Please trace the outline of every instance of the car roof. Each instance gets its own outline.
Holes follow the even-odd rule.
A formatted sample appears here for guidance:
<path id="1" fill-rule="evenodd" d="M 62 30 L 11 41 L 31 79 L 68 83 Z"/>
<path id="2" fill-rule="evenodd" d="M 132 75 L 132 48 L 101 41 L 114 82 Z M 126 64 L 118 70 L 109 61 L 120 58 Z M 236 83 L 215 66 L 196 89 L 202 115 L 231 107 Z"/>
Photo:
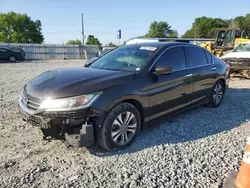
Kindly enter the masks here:
<path id="1" fill-rule="evenodd" d="M 135 46 L 133 47 L 139 46 L 137 47 L 144 46 L 155 47 L 160 48 L 164 48 L 178 46 L 186 45 L 187 46 L 192 46 L 199 47 L 198 45 L 190 44 L 191 43 L 179 42 L 144 42 L 146 43 L 141 43 L 131 44 L 125 45 L 128 46 Z"/>
<path id="2" fill-rule="evenodd" d="M 0 45 L 0 49 L 3 49 L 12 51 L 12 49 L 8 47 L 1 47 Z"/>
<path id="3" fill-rule="evenodd" d="M 0 45 L 0 49 L 4 49 L 12 51 L 20 51 L 24 49 L 20 47 L 1 47 Z"/>

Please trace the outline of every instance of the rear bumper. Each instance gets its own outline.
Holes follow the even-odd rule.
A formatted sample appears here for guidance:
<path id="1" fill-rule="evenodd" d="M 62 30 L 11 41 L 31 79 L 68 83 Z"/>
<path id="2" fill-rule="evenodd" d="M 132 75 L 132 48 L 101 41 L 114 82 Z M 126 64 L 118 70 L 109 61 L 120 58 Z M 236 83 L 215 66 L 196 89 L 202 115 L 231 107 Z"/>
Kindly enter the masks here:
<path id="1" fill-rule="evenodd" d="M 230 66 L 230 70 L 232 71 L 237 70 L 249 70 L 250 68 L 250 57 L 249 59 L 247 58 L 241 58 L 237 59 L 225 59 L 224 61 Z"/>

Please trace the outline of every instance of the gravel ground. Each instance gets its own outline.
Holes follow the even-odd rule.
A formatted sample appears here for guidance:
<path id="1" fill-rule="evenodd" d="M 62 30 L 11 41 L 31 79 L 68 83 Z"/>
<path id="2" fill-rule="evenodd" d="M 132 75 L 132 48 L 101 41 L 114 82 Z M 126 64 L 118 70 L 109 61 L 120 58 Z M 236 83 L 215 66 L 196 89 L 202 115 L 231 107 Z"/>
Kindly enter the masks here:
<path id="1" fill-rule="evenodd" d="M 88 149 L 82 148 L 73 148 L 59 140 L 48 141 L 42 140 L 42 135 L 39 129 L 22 121 L 17 111 L 17 100 L 21 87 L 30 79 L 44 71 L 58 67 L 75 66 L 81 65 L 83 62 L 65 62 L 46 62 L 7 64 L 0 64 L 0 187 L 126 187 L 130 188 L 139 187 L 221 187 L 227 176 L 233 171 L 239 169 L 246 142 L 246 138 L 249 134 L 250 104 L 250 80 L 232 80 L 228 91 L 221 106 L 215 109 L 200 107 L 172 117 L 159 120 L 140 134 L 133 145 L 126 150 L 108 153 L 102 152 L 97 148 Z"/>

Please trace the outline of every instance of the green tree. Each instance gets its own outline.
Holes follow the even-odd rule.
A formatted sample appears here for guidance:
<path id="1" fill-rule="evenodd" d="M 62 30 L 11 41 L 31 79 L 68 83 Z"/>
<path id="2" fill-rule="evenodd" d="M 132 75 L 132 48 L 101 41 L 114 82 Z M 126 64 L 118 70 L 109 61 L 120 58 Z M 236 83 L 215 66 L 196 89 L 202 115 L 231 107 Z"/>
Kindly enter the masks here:
<path id="1" fill-rule="evenodd" d="M 194 29 L 190 29 L 186 31 L 184 35 L 180 36 L 183 38 L 195 38 L 195 30 Z"/>
<path id="2" fill-rule="evenodd" d="M 233 23 L 232 25 L 234 29 L 246 30 L 250 30 L 250 14 L 246 14 L 246 16 L 239 16 L 234 18 Z"/>
<path id="3" fill-rule="evenodd" d="M 171 27 L 167 22 L 159 21 L 161 22 L 153 21 L 155 22 L 151 23 L 148 34 L 145 35 L 145 37 L 152 38 L 165 38 L 169 36 L 170 34 L 172 37 L 175 32 L 172 29 L 171 31 Z"/>
<path id="4" fill-rule="evenodd" d="M 217 29 L 222 28 L 228 28 L 230 23 L 228 20 L 223 20 L 220 18 L 211 18 L 203 16 L 203 17 L 196 18 L 193 24 L 191 29 L 186 31 L 186 33 L 181 37 L 188 38 L 215 38 L 215 34 Z"/>
<path id="5" fill-rule="evenodd" d="M 179 35 L 178 34 L 177 30 L 170 30 L 168 33 L 168 37 L 174 38 L 178 38 Z"/>
<path id="6" fill-rule="evenodd" d="M 116 47 L 118 46 L 111 42 L 107 45 L 105 46 L 110 47 Z"/>
<path id="7" fill-rule="evenodd" d="M 224 28 L 229 28 L 243 30 L 250 30 L 250 13 L 243 16 L 238 16 L 234 18 L 230 19 L 224 20 L 220 18 L 211 18 L 203 16 L 195 19 L 191 29 L 187 30 L 183 36 L 181 37 L 188 38 L 214 38 L 215 36 L 215 32 L 217 29 Z"/>
<path id="8" fill-rule="evenodd" d="M 70 40 L 65 44 L 68 45 L 82 45 L 82 42 L 81 41 L 77 39 L 78 40 Z"/>
<path id="9" fill-rule="evenodd" d="M 41 22 L 42 21 L 38 20 L 33 21 L 27 14 L 18 14 L 14 12 L 10 12 L 6 13 L 0 13 L 0 42 L 9 43 L 43 43 L 44 39 L 44 37 L 41 31 L 42 30 L 41 26 Z"/>
<path id="10" fill-rule="evenodd" d="M 235 17 L 231 25 L 231 28 L 236 29 L 244 29 L 246 26 L 246 18 L 243 16 L 238 16 L 236 17 Z"/>
<path id="11" fill-rule="evenodd" d="M 93 36 L 95 35 L 88 35 L 87 42 L 86 44 L 89 45 L 98 45 L 100 47 L 102 45 L 98 39 Z"/>
<path id="12" fill-rule="evenodd" d="M 246 25 L 244 26 L 247 26 L 243 29 L 250 30 L 250 12 L 248 15 L 247 13 L 245 17 L 246 19 Z"/>

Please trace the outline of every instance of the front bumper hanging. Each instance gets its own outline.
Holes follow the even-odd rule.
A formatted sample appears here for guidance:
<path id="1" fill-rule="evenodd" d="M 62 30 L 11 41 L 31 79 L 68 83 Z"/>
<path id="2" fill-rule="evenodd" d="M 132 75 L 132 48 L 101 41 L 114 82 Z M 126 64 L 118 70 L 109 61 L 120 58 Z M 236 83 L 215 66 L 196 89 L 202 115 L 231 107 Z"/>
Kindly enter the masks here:
<path id="1" fill-rule="evenodd" d="M 43 133 L 45 140 L 49 137 L 57 139 L 64 139 L 71 145 L 75 147 L 84 147 L 82 146 L 88 147 L 94 144 L 95 139 L 94 138 L 94 127 L 93 122 L 89 120 L 90 112 L 77 113 L 75 112 L 69 113 L 47 114 L 37 115 L 33 115 L 29 114 L 19 106 L 19 112 L 23 119 L 32 125 L 40 128 Z"/>
<path id="2" fill-rule="evenodd" d="M 80 147 L 84 146 L 88 147 L 94 144 L 94 130 L 93 123 L 90 121 L 86 121 L 84 125 L 83 123 L 82 126 L 80 130 L 72 133 L 72 134 L 65 133 L 65 138 L 67 142 L 71 145 L 75 147 Z"/>

